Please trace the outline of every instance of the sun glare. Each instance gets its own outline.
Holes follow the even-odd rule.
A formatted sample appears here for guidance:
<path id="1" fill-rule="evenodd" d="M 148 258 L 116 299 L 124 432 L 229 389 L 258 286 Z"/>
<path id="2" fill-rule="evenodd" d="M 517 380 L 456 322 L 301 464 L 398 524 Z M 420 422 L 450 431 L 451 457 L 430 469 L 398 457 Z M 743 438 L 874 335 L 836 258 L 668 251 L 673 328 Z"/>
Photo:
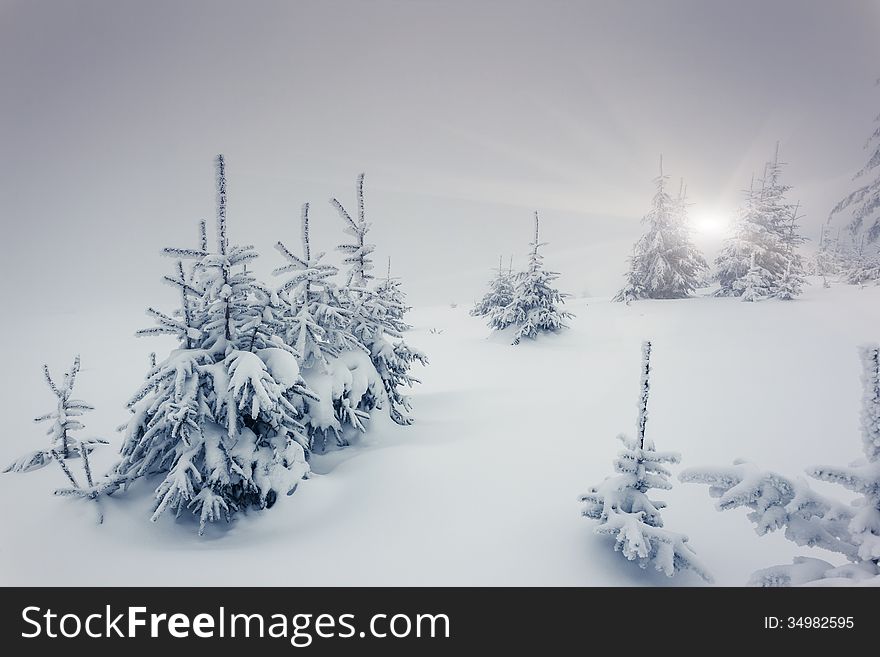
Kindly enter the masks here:
<path id="1" fill-rule="evenodd" d="M 715 210 L 695 211 L 690 214 L 690 221 L 693 231 L 701 236 L 710 237 L 721 237 L 727 234 L 730 224 L 730 220 L 726 213 Z"/>

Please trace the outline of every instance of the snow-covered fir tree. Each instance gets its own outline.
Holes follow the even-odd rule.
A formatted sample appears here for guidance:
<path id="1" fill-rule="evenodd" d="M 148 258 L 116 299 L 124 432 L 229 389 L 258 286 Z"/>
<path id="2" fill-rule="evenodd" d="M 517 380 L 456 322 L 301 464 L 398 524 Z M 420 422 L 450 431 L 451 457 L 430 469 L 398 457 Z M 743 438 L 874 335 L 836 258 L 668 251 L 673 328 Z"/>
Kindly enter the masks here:
<path id="1" fill-rule="evenodd" d="M 375 287 L 375 293 L 383 300 L 386 311 L 386 315 L 389 319 L 399 323 L 398 325 L 403 330 L 408 330 L 412 328 L 405 320 L 405 314 L 413 308 L 407 304 L 407 296 L 405 292 L 402 288 L 402 280 L 398 277 L 393 277 L 391 273 L 391 257 L 389 256 L 387 262 L 386 276 L 378 281 Z"/>
<path id="2" fill-rule="evenodd" d="M 716 296 L 740 296 L 744 290 L 742 280 L 750 270 L 754 254 L 767 249 L 763 248 L 765 242 L 773 243 L 773 235 L 764 224 L 764 218 L 758 213 L 758 193 L 755 188 L 754 175 L 749 187 L 745 194 L 745 199 L 732 235 L 724 241 L 721 251 L 715 261 L 719 285 Z"/>
<path id="3" fill-rule="evenodd" d="M 512 267 L 507 268 L 503 267 L 503 256 L 500 256 L 498 268 L 494 277 L 489 283 L 489 289 L 470 311 L 470 315 L 476 317 L 486 317 L 496 308 L 506 307 L 513 299 L 513 278 Z"/>
<path id="4" fill-rule="evenodd" d="M 873 132 L 865 145 L 870 154 L 866 163 L 855 175 L 856 188 L 834 206 L 829 216 L 829 224 L 839 217 L 843 219 L 842 232 L 837 249 L 833 252 L 837 266 L 844 270 L 845 280 L 852 283 L 862 283 L 868 280 L 880 280 L 880 125 Z M 874 120 L 880 123 L 880 114 Z"/>
<path id="5" fill-rule="evenodd" d="M 325 252 L 313 254 L 309 234 L 309 203 L 302 206 L 301 225 L 302 256 L 297 256 L 280 241 L 276 243 L 276 248 L 289 263 L 272 271 L 274 275 L 287 275 L 287 280 L 280 286 L 279 295 L 287 305 L 287 315 L 285 323 L 285 341 L 298 351 L 303 369 L 311 367 L 318 362 L 326 363 L 326 357 L 337 355 L 341 349 L 356 345 L 356 338 L 348 332 L 349 314 L 338 299 L 332 279 L 339 271 L 335 266 L 322 262 Z"/>
<path id="6" fill-rule="evenodd" d="M 650 365 L 651 343 L 646 341 L 643 346 L 639 406 L 636 435 L 632 438 L 624 434 L 617 436 L 625 446 L 613 464 L 617 474 L 606 479 L 581 498 L 584 503 L 583 515 L 599 522 L 596 533 L 615 537 L 614 549 L 621 552 L 628 560 L 635 561 L 643 568 L 650 566 L 670 577 L 688 568 L 710 582 L 711 577 L 695 556 L 687 541 L 687 536 L 665 529 L 660 512 L 667 504 L 649 498 L 647 494 L 650 489 L 670 489 L 670 473 L 665 465 L 681 462 L 678 453 L 656 451 L 653 442 L 645 436 L 650 386 Z"/>
<path id="7" fill-rule="evenodd" d="M 796 203 L 786 221 L 787 223 L 783 232 L 783 242 L 786 258 L 786 263 L 782 275 L 778 277 L 772 290 L 773 297 L 780 300 L 792 300 L 801 294 L 805 284 L 806 264 L 798 249 L 807 240 L 799 232 L 799 222 L 800 218 L 799 211 L 800 204 Z"/>
<path id="8" fill-rule="evenodd" d="M 296 347 L 301 356 L 302 376 L 318 398 L 304 398 L 302 422 L 309 437 L 309 449 L 326 449 L 328 435 L 332 433 L 338 446 L 349 444 L 343 432 L 348 425 L 361 432 L 367 431 L 364 422 L 384 390 L 381 379 L 372 362 L 369 351 L 351 331 L 352 313 L 347 306 L 346 297 L 333 281 L 339 268 L 323 262 L 325 252 L 313 253 L 309 230 L 309 204 L 304 204 L 301 217 L 302 256 L 296 255 L 281 242 L 275 246 L 289 263 L 275 270 L 273 274 L 288 276 L 279 293 L 287 307 L 284 332 L 287 342 Z"/>
<path id="9" fill-rule="evenodd" d="M 636 246 L 634 246 L 629 260 L 630 264 L 630 268 L 625 275 L 625 284 L 621 289 L 613 298 L 614 301 L 629 303 L 636 300 L 647 298 L 647 293 L 643 284 L 643 273 L 638 263 L 638 252 Z"/>
<path id="10" fill-rule="evenodd" d="M 808 272 L 822 277 L 824 286 L 829 287 L 827 279 L 830 276 L 839 274 L 841 270 L 840 243 L 840 227 L 834 232 L 829 221 L 821 229 L 818 246 L 814 260 L 813 270 Z"/>
<path id="11" fill-rule="evenodd" d="M 726 240 L 716 261 L 720 286 L 716 296 L 738 296 L 747 301 L 759 298 L 754 293 L 756 286 L 755 276 L 759 274 L 764 278 L 761 297 L 775 297 L 781 280 L 787 276 L 789 292 L 800 288 L 793 281 L 803 284 L 804 264 L 798 250 L 804 239 L 798 228 L 798 205 L 787 202 L 786 195 L 791 188 L 781 181 L 783 163 L 779 162 L 778 145 L 774 159 L 766 164 L 763 175 L 759 181 L 752 181 L 732 236 Z"/>
<path id="12" fill-rule="evenodd" d="M 840 278 L 849 284 L 862 286 L 866 283 L 880 279 L 880 257 L 867 243 L 866 235 L 859 235 L 855 245 L 851 244 L 845 252 L 838 255 L 837 264 Z"/>
<path id="13" fill-rule="evenodd" d="M 850 563 L 838 567 L 822 559 L 801 557 L 792 564 L 771 567 L 756 572 L 749 583 L 761 586 L 785 586 L 807 584 L 823 581 L 836 584 L 873 582 L 880 584 L 880 345 L 870 345 L 861 349 L 863 393 L 861 416 L 861 433 L 864 458 L 847 467 L 815 466 L 806 470 L 809 476 L 822 481 L 839 484 L 861 496 L 851 503 L 842 502 L 814 491 L 802 478 L 791 479 L 775 472 L 762 470 L 753 463 L 738 460 L 730 467 L 687 468 L 680 476 L 681 481 L 708 484 L 710 496 L 718 498 L 717 509 L 724 510 L 744 507 L 750 510 L 748 517 L 759 535 L 782 529 L 787 539 L 801 546 L 815 547 L 844 556 Z"/>
<path id="14" fill-rule="evenodd" d="M 687 204 L 683 182 L 677 198 L 673 199 L 666 190 L 668 177 L 663 174 L 661 158 L 660 174 L 655 180 L 656 189 L 652 203 L 652 209 L 642 220 L 648 229 L 634 246 L 624 287 L 615 295 L 615 300 L 628 302 L 643 298 L 664 299 L 687 297 L 697 288 L 707 266 L 703 257 L 691 241 L 687 216 Z"/>
<path id="15" fill-rule="evenodd" d="M 213 251 L 209 248 L 206 231 L 202 228 L 199 248 L 166 248 L 163 253 L 176 259 L 175 276 L 165 278 L 180 290 L 181 306 L 173 316 L 149 309 L 159 326 L 139 332 L 143 335 L 168 334 L 177 338 L 179 346 L 151 369 L 144 384 L 128 402 L 133 414 L 125 428 L 120 460 L 106 480 L 95 485 L 103 492 L 111 493 L 145 476 L 159 479 L 152 521 L 168 510 L 178 515 L 188 508 L 199 517 L 199 533 L 203 533 L 208 522 L 230 518 L 240 510 L 271 507 L 279 495 L 290 494 L 309 470 L 304 445 L 309 444 L 298 418 L 304 398 L 315 397 L 301 378 L 297 353 L 277 334 L 277 317 L 263 289 L 245 266 L 257 256 L 252 246 L 231 245 L 228 238 L 225 160 L 217 157 L 217 243 Z M 183 260 L 193 264 L 187 272 Z"/>
<path id="16" fill-rule="evenodd" d="M 800 221 L 803 217 L 800 213 L 800 202 L 796 202 L 791 208 L 790 212 L 782 215 L 783 230 L 782 235 L 782 243 L 785 251 L 786 261 L 786 269 L 802 279 L 805 273 L 806 266 L 804 258 L 800 254 L 800 247 L 808 240 L 800 232 Z"/>
<path id="17" fill-rule="evenodd" d="M 44 467 L 53 461 L 57 463 L 64 474 L 73 487 L 79 489 L 80 485 L 66 462 L 70 459 L 81 458 L 86 482 L 90 487 L 94 481 L 88 455 L 98 446 L 108 444 L 104 439 L 78 439 L 73 433 L 82 430 L 84 426 L 80 419 L 85 412 L 95 410 L 92 406 L 81 400 L 71 397 L 77 376 L 80 370 L 80 358 L 77 354 L 69 371 L 64 374 L 60 381 L 53 380 L 47 365 L 43 365 L 44 379 L 56 399 L 55 410 L 33 419 L 37 423 L 48 422 L 48 446 L 28 453 L 17 459 L 4 469 L 4 473 L 20 473 L 33 471 Z"/>
<path id="18" fill-rule="evenodd" d="M 557 279 L 559 274 L 545 269 L 540 248 L 546 244 L 539 240 L 539 214 L 535 212 L 535 231 L 526 269 L 516 274 L 513 283 L 512 300 L 505 306 L 496 306 L 489 314 L 489 326 L 496 330 L 516 326 L 516 332 L 512 344 L 519 344 L 522 338 L 534 339 L 542 332 L 555 332 L 567 327 L 566 320 L 575 316 L 571 313 L 559 308 L 570 295 L 558 291 L 552 284 Z"/>
<path id="19" fill-rule="evenodd" d="M 758 263 L 756 255 L 753 251 L 751 259 L 751 263 L 745 275 L 736 282 L 737 287 L 741 290 L 740 299 L 745 302 L 752 302 L 759 301 L 773 294 L 775 289 L 772 274 Z"/>
<path id="20" fill-rule="evenodd" d="M 333 279 L 338 273 L 338 268 L 322 261 L 325 255 L 324 251 L 313 255 L 309 233 L 309 203 L 303 205 L 301 220 L 301 237 L 303 257 L 296 256 L 280 240 L 275 246 L 289 263 L 274 270 L 273 275 L 289 275 L 279 291 L 285 310 L 285 338 L 291 344 L 304 343 L 299 350 L 306 366 L 311 366 L 314 359 L 322 360 L 324 355 L 333 356 L 343 351 L 364 347 L 350 331 L 351 316 L 343 293 Z M 315 346 L 320 346 L 320 354 L 315 351 Z"/>
<path id="21" fill-rule="evenodd" d="M 364 173 L 357 180 L 357 213 L 354 218 L 336 198 L 330 200 L 345 224 L 345 233 L 354 239 L 337 247 L 344 255 L 343 263 L 347 265 L 343 295 L 351 318 L 349 330 L 369 352 L 372 362 L 382 381 L 391 418 L 398 424 L 412 424 L 412 418 L 408 416 L 412 404 L 403 390 L 420 381 L 410 373 L 414 363 L 427 364 L 427 358 L 423 353 L 407 344 L 402 338 L 402 333 L 408 328 L 396 303 L 370 286 L 374 267 L 371 256 L 376 247 L 365 240 L 370 227 L 365 217 L 364 194 Z M 361 404 L 368 410 L 381 404 L 382 399 L 367 396 Z"/>
<path id="22" fill-rule="evenodd" d="M 798 275 L 792 272 L 791 266 L 788 266 L 776 286 L 774 293 L 775 298 L 782 300 L 791 300 L 798 296 L 802 293 L 804 282 L 803 276 Z"/>

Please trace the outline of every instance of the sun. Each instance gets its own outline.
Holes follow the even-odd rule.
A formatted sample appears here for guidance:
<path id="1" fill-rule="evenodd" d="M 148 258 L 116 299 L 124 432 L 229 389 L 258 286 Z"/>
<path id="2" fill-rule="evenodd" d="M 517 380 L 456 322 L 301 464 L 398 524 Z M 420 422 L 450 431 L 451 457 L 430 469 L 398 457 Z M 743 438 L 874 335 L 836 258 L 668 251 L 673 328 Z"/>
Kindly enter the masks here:
<path id="1" fill-rule="evenodd" d="M 728 233 L 730 225 L 730 221 L 729 214 L 719 210 L 707 210 L 696 210 L 691 213 L 689 218 L 691 226 L 694 232 L 702 236 L 709 237 L 722 237 Z"/>

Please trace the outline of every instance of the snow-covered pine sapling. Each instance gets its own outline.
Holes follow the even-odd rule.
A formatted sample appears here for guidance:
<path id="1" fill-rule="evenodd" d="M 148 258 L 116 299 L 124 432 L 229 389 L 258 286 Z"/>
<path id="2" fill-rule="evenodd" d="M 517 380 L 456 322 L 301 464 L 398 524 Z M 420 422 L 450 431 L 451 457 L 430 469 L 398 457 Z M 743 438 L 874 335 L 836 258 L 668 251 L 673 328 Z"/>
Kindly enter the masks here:
<path id="1" fill-rule="evenodd" d="M 798 250 L 801 245 L 808 240 L 798 232 L 799 222 L 802 217 L 799 213 L 800 207 L 800 201 L 794 205 L 787 222 L 787 229 L 783 233 L 783 241 L 786 258 L 785 268 L 772 291 L 774 297 L 781 300 L 791 300 L 801 295 L 805 284 L 806 266 L 804 259 L 800 254 Z"/>
<path id="2" fill-rule="evenodd" d="M 52 378 L 47 365 L 43 365 L 44 378 L 57 400 L 56 410 L 34 419 L 38 423 L 48 421 L 53 422 L 47 432 L 50 437 L 50 448 L 60 455 L 63 460 L 78 452 L 78 442 L 70 433 L 79 430 L 85 427 L 77 418 L 87 411 L 94 410 L 93 407 L 80 400 L 71 398 L 77 375 L 80 369 L 81 359 L 77 354 L 69 371 L 64 374 L 60 385 L 56 385 Z"/>
<path id="3" fill-rule="evenodd" d="M 788 266 L 779 281 L 774 292 L 774 297 L 781 300 L 791 300 L 800 295 L 803 287 L 803 278 L 792 272 L 791 267 Z"/>
<path id="4" fill-rule="evenodd" d="M 833 230 L 829 220 L 825 222 L 820 231 L 817 249 L 813 261 L 812 270 L 806 273 L 814 274 L 822 277 L 823 287 L 830 288 L 829 277 L 841 273 L 842 269 L 842 260 L 840 252 L 840 237 L 841 229 Z"/>
<path id="5" fill-rule="evenodd" d="M 410 373 L 414 363 L 427 364 L 427 357 L 420 351 L 407 344 L 402 338 L 402 333 L 408 328 L 401 316 L 397 317 L 394 309 L 397 305 L 369 286 L 374 266 L 370 254 L 375 250 L 375 246 L 366 242 L 366 235 L 370 227 L 365 218 L 364 191 L 364 174 L 359 175 L 357 185 L 357 214 L 355 220 L 337 199 L 332 199 L 331 203 L 337 210 L 345 225 L 345 233 L 355 239 L 351 242 L 341 244 L 336 248 L 345 254 L 343 261 L 348 267 L 345 277 L 346 284 L 342 292 L 350 314 L 350 331 L 369 351 L 372 363 L 381 378 L 391 417 L 397 424 L 410 425 L 413 419 L 407 414 L 411 409 L 410 398 L 401 390 L 420 382 Z M 366 400 L 364 410 L 370 410 L 382 403 L 379 399 Z"/>
<path id="6" fill-rule="evenodd" d="M 505 306 L 495 307 L 489 314 L 489 326 L 495 330 L 513 326 L 517 328 L 512 344 L 518 345 L 523 337 L 533 339 L 543 332 L 556 332 L 567 327 L 566 320 L 575 316 L 571 313 L 559 308 L 570 295 L 558 291 L 552 284 L 558 277 L 558 273 L 546 270 L 543 264 L 543 256 L 538 249 L 546 244 L 539 241 L 539 214 L 535 212 L 535 232 L 526 269 L 515 276 L 511 302 Z"/>
<path id="7" fill-rule="evenodd" d="M 483 297 L 470 311 L 470 315 L 476 317 L 484 317 L 490 315 L 494 309 L 505 307 L 513 301 L 513 275 L 511 269 L 503 267 L 503 256 L 499 256 L 499 266 L 494 277 L 489 283 L 489 289 Z M 493 326 L 493 328 L 506 328 L 506 326 Z"/>
<path id="8" fill-rule="evenodd" d="M 849 247 L 849 251 L 846 255 L 840 256 L 840 275 L 845 282 L 864 288 L 865 283 L 880 279 L 880 255 L 870 253 L 871 249 L 866 243 L 867 237 L 861 234 L 855 244 Z"/>
<path id="9" fill-rule="evenodd" d="M 328 433 L 334 434 L 338 447 L 348 444 L 343 434 L 345 424 L 366 432 L 364 421 L 368 419 L 373 400 L 382 394 L 381 379 L 372 364 L 369 350 L 350 331 L 352 314 L 343 295 L 331 279 L 338 271 L 336 267 L 322 262 L 325 253 L 313 254 L 309 231 L 309 204 L 304 204 L 301 215 L 302 255 L 297 255 L 280 241 L 275 246 L 288 262 L 274 270 L 273 274 L 288 277 L 278 292 L 286 307 L 284 337 L 300 352 L 302 376 L 311 389 L 318 392 L 318 398 L 305 398 L 302 421 L 306 429 L 311 450 L 326 450 Z"/>
<path id="10" fill-rule="evenodd" d="M 389 412 L 395 423 L 407 425 L 412 423 L 412 418 L 408 414 L 411 409 L 411 403 L 408 395 L 404 394 L 402 388 L 411 388 L 421 381 L 410 373 L 415 362 L 423 366 L 428 364 L 427 356 L 420 350 L 403 341 L 403 333 L 413 328 L 405 320 L 405 315 L 411 308 L 407 303 L 400 278 L 391 276 L 391 260 L 389 256 L 385 280 L 381 280 L 373 289 L 373 294 L 378 300 L 383 313 L 384 341 L 374 340 L 370 347 L 373 362 L 382 380 L 389 403 Z M 394 341 L 386 339 L 389 336 L 396 337 Z"/>
<path id="11" fill-rule="evenodd" d="M 302 206 L 301 225 L 302 256 L 297 256 L 280 241 L 276 243 L 276 248 L 289 263 L 275 269 L 272 275 L 288 275 L 287 280 L 280 286 L 280 294 L 288 306 L 285 335 L 287 342 L 296 348 L 300 355 L 302 368 L 308 368 L 319 362 L 326 363 L 326 356 L 338 355 L 338 351 L 326 337 L 330 331 L 344 331 L 347 323 L 347 311 L 343 308 L 324 309 L 324 316 L 335 320 L 328 326 L 324 327 L 316 316 L 321 310 L 320 303 L 325 297 L 329 279 L 337 273 L 337 267 L 321 262 L 326 253 L 312 254 L 309 233 L 309 203 Z"/>
<path id="12" fill-rule="evenodd" d="M 290 494 L 309 471 L 304 447 L 308 442 L 298 418 L 304 397 L 315 397 L 301 378 L 297 353 L 278 336 L 277 298 L 255 279 L 245 265 L 256 257 L 253 247 L 231 245 L 227 234 L 225 161 L 221 155 L 217 160 L 217 248 L 210 250 L 204 228 L 199 249 L 164 249 L 165 255 L 194 263 L 189 273 L 177 263 L 177 276 L 167 279 L 181 289 L 181 308 L 171 316 L 151 311 L 160 327 L 139 334 L 170 333 L 179 339 L 179 347 L 150 370 L 146 381 L 128 403 L 133 415 L 125 427 L 120 459 L 103 488 L 108 494 L 142 477 L 157 476 L 160 480 L 155 492 L 154 522 L 168 509 L 179 515 L 188 508 L 199 517 L 199 533 L 203 533 L 208 522 L 231 518 L 236 512 L 252 507 L 271 508 L 280 494 Z"/>
<path id="13" fill-rule="evenodd" d="M 112 480 L 104 478 L 98 480 L 94 477 L 89 458 L 92 451 L 102 445 L 106 445 L 107 441 L 97 439 L 80 441 L 80 449 L 79 453 L 82 459 L 83 468 L 86 486 L 80 486 L 75 479 L 62 458 L 57 460 L 73 486 L 60 488 L 55 490 L 55 495 L 77 497 L 94 500 L 96 504 L 98 525 L 103 523 L 104 515 L 100 502 L 100 496 L 114 486 Z"/>
<path id="14" fill-rule="evenodd" d="M 617 474 L 606 479 L 581 498 L 585 505 L 582 515 L 600 522 L 595 531 L 599 534 L 613 536 L 615 540 L 614 550 L 621 552 L 628 560 L 635 561 L 644 569 L 649 565 L 670 577 L 683 570 L 691 569 L 708 582 L 711 577 L 695 556 L 687 541 L 687 536 L 664 529 L 660 511 L 667 504 L 647 498 L 649 489 L 669 489 L 671 472 L 664 465 L 680 462 L 678 453 L 656 451 L 653 442 L 645 436 L 650 385 L 650 365 L 651 343 L 646 341 L 643 345 L 638 419 L 635 439 L 623 434 L 618 436 L 625 446 L 613 463 Z"/>
<path id="15" fill-rule="evenodd" d="M 370 286 L 374 277 L 372 273 L 374 266 L 371 255 L 375 250 L 375 245 L 366 242 L 366 236 L 371 225 L 365 218 L 364 191 L 364 174 L 360 174 L 357 183 L 357 219 L 353 218 L 337 198 L 331 199 L 331 203 L 336 209 L 344 223 L 344 233 L 354 238 L 352 242 L 340 244 L 336 248 L 344 254 L 343 261 L 347 268 L 343 293 L 351 315 L 351 330 L 360 342 L 368 348 L 376 340 L 382 339 L 386 335 L 393 338 L 401 337 L 402 329 L 399 323 L 391 317 L 386 306 L 385 299 L 381 297 Z"/>
<path id="16" fill-rule="evenodd" d="M 196 263 L 208 254 L 207 231 L 206 223 L 203 219 L 199 224 L 199 247 L 194 249 L 188 248 L 164 248 L 162 254 L 176 257 L 174 276 L 164 275 L 163 281 L 178 289 L 180 296 L 180 307 L 170 316 L 152 307 L 147 308 L 146 313 L 156 321 L 157 326 L 138 330 L 135 335 L 140 336 L 170 335 L 178 339 L 185 348 L 195 347 L 202 335 L 200 325 L 204 318 L 204 309 L 197 306 L 201 297 L 195 286 L 196 264 L 191 265 L 188 270 L 184 266 L 184 260 Z M 155 366 L 155 353 L 151 353 L 152 370 Z"/>
<path id="17" fill-rule="evenodd" d="M 661 156 L 659 176 L 654 180 L 656 187 L 651 210 L 641 221 L 647 226 L 646 231 L 634 246 L 625 285 L 613 299 L 628 302 L 638 299 L 666 299 L 687 297 L 696 289 L 707 266 L 703 257 L 691 241 L 687 216 L 687 203 L 683 180 L 677 198 L 673 199 L 666 190 L 668 178 L 663 172 Z"/>
<path id="18" fill-rule="evenodd" d="M 772 274 L 757 263 L 756 256 L 753 252 L 750 266 L 745 276 L 735 282 L 735 286 L 741 289 L 740 300 L 746 302 L 753 302 L 761 300 L 769 296 L 773 287 Z"/>
<path id="19" fill-rule="evenodd" d="M 797 223 L 800 218 L 799 211 L 800 204 L 796 203 L 793 208 L 788 224 L 788 228 L 784 235 L 785 250 L 787 261 L 783 273 L 778 278 L 774 286 L 770 287 L 770 292 L 773 297 L 780 300 L 792 300 L 802 293 L 805 282 L 805 265 L 796 248 L 806 240 L 797 233 Z"/>
<path id="20" fill-rule="evenodd" d="M 361 173 L 358 177 L 357 184 L 357 219 L 353 218 L 336 198 L 331 198 L 331 203 L 336 209 L 345 223 L 344 233 L 354 238 L 353 242 L 338 245 L 336 249 L 345 254 L 342 262 L 349 266 L 346 276 L 346 285 L 350 288 L 363 291 L 374 277 L 372 271 L 374 267 L 370 255 L 375 249 L 375 245 L 369 244 L 364 241 L 371 225 L 365 220 L 364 183 L 365 174 Z"/>
<path id="21" fill-rule="evenodd" d="M 863 393 L 861 416 L 861 429 L 864 458 L 848 467 L 816 466 L 807 469 L 807 474 L 816 479 L 839 484 L 862 496 L 848 504 L 811 490 L 806 480 L 789 478 L 775 472 L 762 470 L 753 463 L 739 460 L 729 467 L 688 468 L 679 475 L 682 482 L 708 484 L 710 496 L 717 498 L 716 508 L 721 511 L 743 507 L 749 509 L 748 517 L 759 535 L 782 529 L 786 538 L 800 546 L 815 547 L 844 556 L 851 563 L 837 567 L 823 559 L 799 557 L 790 565 L 774 566 L 754 572 L 749 584 L 761 586 L 790 586 L 824 581 L 838 585 L 856 582 L 880 582 L 880 345 L 869 345 L 861 349 Z"/>
<path id="22" fill-rule="evenodd" d="M 413 328 L 405 320 L 405 314 L 413 308 L 407 304 L 406 294 L 402 288 L 401 279 L 391 275 L 391 257 L 389 256 L 387 262 L 386 276 L 378 282 L 375 288 L 375 292 L 384 302 L 387 319 L 397 323 L 398 328 L 405 331 Z"/>
<path id="23" fill-rule="evenodd" d="M 55 461 L 71 485 L 71 488 L 63 488 L 56 490 L 56 494 L 72 494 L 92 498 L 95 484 L 89 458 L 90 453 L 99 446 L 108 444 L 104 439 L 93 439 L 85 440 L 76 438 L 71 434 L 84 428 L 79 419 L 84 413 L 94 409 L 88 404 L 71 396 L 80 366 L 80 357 L 76 356 L 72 366 L 59 383 L 52 378 L 47 365 L 43 366 L 44 379 L 57 400 L 56 410 L 34 419 L 37 423 L 52 422 L 46 434 L 50 437 L 48 447 L 31 452 L 13 462 L 3 472 L 29 472 L 47 466 L 50 462 Z M 82 486 L 69 467 L 67 460 L 81 458 L 86 487 Z M 99 522 L 104 518 L 99 510 Z"/>
<path id="24" fill-rule="evenodd" d="M 341 290 L 333 280 L 338 273 L 338 268 L 323 261 L 325 252 L 313 253 L 309 229 L 309 203 L 302 206 L 301 228 L 302 256 L 297 256 L 280 241 L 276 243 L 276 248 L 287 261 L 286 265 L 276 268 L 272 275 L 280 276 L 289 275 L 278 291 L 286 307 L 284 335 L 289 344 L 298 345 L 304 367 L 310 367 L 314 361 L 322 360 L 348 350 L 369 351 L 350 330 L 352 316 L 346 296 L 347 290 Z M 301 331 L 301 327 L 307 327 L 306 332 Z"/>
<path id="25" fill-rule="evenodd" d="M 647 292 L 644 286 L 644 280 L 639 253 L 639 244 L 637 243 L 633 248 L 629 261 L 630 265 L 629 269 L 625 275 L 625 283 L 623 287 L 613 298 L 614 301 L 623 302 L 629 305 L 632 301 L 647 298 Z"/>
<path id="26" fill-rule="evenodd" d="M 36 423 L 51 422 L 46 434 L 49 438 L 48 447 L 30 452 L 10 464 L 3 472 L 29 472 L 44 467 L 54 460 L 58 463 L 67 478 L 75 488 L 80 486 L 64 461 L 73 458 L 83 458 L 86 465 L 89 452 L 99 445 L 108 443 L 107 441 L 96 439 L 85 441 L 74 437 L 73 433 L 85 428 L 79 419 L 85 412 L 95 409 L 83 401 L 72 397 L 73 388 L 80 369 L 80 358 L 77 354 L 69 371 L 64 374 L 60 382 L 53 380 L 47 365 L 43 365 L 44 379 L 57 401 L 55 410 L 35 418 Z M 85 465 L 87 476 L 91 477 L 89 466 Z"/>

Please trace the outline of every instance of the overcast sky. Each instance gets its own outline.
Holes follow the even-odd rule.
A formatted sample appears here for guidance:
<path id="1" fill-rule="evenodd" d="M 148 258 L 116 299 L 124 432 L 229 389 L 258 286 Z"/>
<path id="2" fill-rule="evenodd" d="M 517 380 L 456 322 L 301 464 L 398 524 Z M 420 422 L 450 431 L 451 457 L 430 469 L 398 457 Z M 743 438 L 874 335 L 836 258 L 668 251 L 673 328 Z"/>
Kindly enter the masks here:
<path id="1" fill-rule="evenodd" d="M 214 216 L 212 156 L 223 151 L 228 159 L 231 238 L 257 244 L 266 270 L 280 263 L 271 245 L 280 238 L 296 244 L 299 205 L 311 200 L 316 247 L 329 249 L 337 242 L 340 222 L 327 201 L 332 194 L 353 205 L 355 176 L 367 173 L 367 207 L 379 258 L 390 255 L 414 302 L 467 304 L 480 292 L 499 253 L 522 255 L 530 238 L 531 212 L 542 211 L 548 265 L 563 272 L 563 286 L 577 294 L 610 294 L 620 283 L 628 250 L 650 201 L 660 152 L 670 176 L 686 178 L 695 214 L 730 214 L 752 175 L 771 155 L 777 139 L 811 239 L 864 160 L 863 144 L 880 109 L 880 3 L 864 0 L 553 2 L 468 1 L 224 2 L 0 0 L 0 209 L 5 243 L 3 296 L 13 295 L 13 274 L 26 292 L 49 294 L 62 311 L 83 304 L 171 306 L 172 296 L 158 281 L 170 264 L 157 255 L 161 246 L 194 243 L 197 219 Z M 699 236 L 708 251 L 717 247 L 717 238 Z M 60 294 L 61 285 L 78 286 L 78 295 Z"/>

